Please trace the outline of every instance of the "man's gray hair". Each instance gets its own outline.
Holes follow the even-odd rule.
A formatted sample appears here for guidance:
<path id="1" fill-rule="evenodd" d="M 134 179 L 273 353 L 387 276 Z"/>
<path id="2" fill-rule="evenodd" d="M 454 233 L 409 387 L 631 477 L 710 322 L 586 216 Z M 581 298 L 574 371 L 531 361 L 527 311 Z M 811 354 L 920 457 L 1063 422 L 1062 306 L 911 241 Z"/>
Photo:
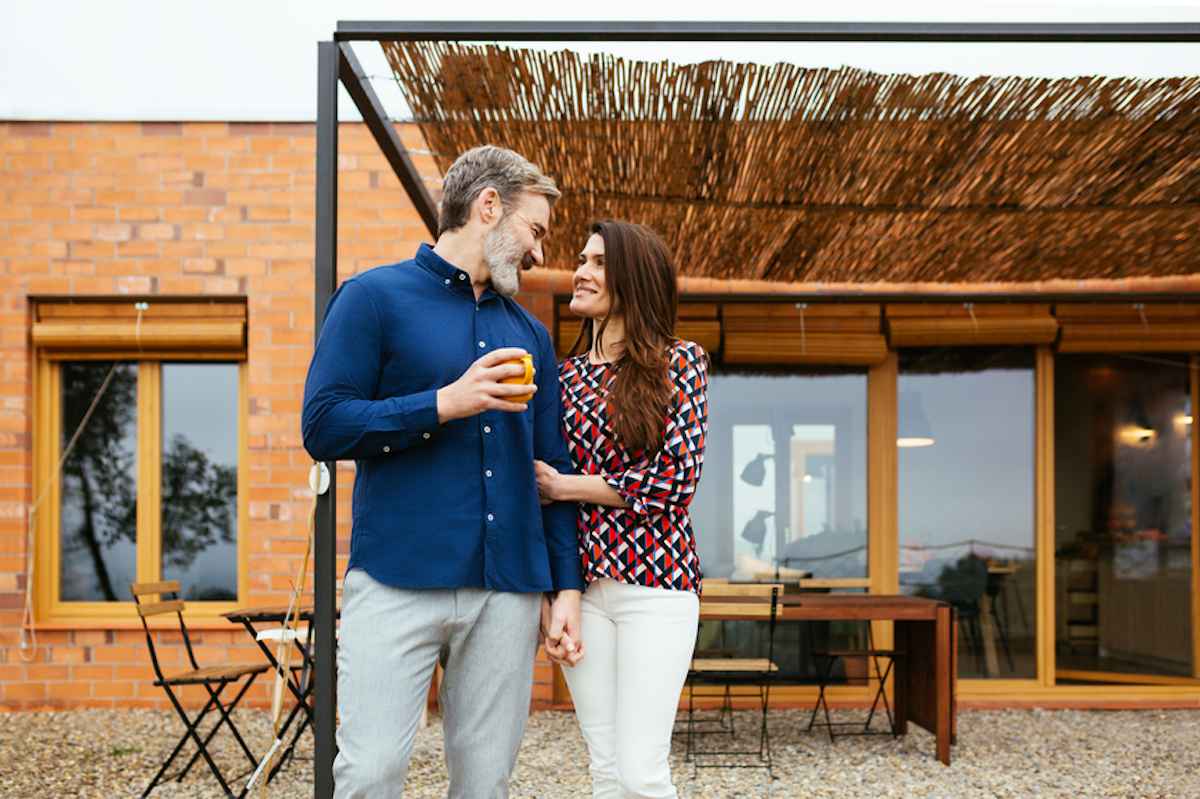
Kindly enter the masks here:
<path id="1" fill-rule="evenodd" d="M 466 151 L 457 158 L 445 175 L 439 215 L 439 234 L 458 229 L 468 221 L 471 204 L 487 186 L 496 189 L 505 208 L 510 208 L 522 191 L 544 195 L 551 205 L 562 195 L 554 181 L 542 173 L 539 168 L 519 154 L 509 149 L 491 145 L 484 145 Z"/>

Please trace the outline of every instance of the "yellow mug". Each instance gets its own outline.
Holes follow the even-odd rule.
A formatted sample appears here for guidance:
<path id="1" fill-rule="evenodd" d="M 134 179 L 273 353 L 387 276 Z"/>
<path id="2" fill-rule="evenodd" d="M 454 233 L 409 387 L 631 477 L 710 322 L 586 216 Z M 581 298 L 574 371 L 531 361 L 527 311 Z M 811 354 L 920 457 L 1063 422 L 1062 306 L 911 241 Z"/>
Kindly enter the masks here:
<path id="1" fill-rule="evenodd" d="M 513 359 L 504 363 L 521 364 L 524 366 L 524 374 L 520 376 L 502 379 L 501 382 L 506 384 L 525 385 L 529 385 L 533 383 L 535 372 L 532 355 L 527 354 L 518 359 Z M 517 403 L 527 403 L 534 397 L 532 392 L 528 394 L 513 396 L 506 398 L 509 401 Z"/>

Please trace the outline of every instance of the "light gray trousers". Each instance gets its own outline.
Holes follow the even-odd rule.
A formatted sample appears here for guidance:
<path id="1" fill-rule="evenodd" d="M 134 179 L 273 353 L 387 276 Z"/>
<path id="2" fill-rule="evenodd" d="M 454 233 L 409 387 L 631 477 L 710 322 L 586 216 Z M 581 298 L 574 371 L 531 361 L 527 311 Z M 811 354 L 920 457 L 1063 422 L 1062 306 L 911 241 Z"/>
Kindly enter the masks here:
<path id="1" fill-rule="evenodd" d="M 444 675 L 440 692 L 451 799 L 502 799 L 508 796 L 508 782 L 528 718 L 537 635 L 540 594 L 520 594 L 477 589 L 431 590 L 398 589 L 380 583 L 360 569 L 352 569 L 345 577 L 338 649 L 338 752 L 334 766 L 336 799 L 372 799 L 402 796 L 414 739 L 437 659 L 443 658 Z"/>

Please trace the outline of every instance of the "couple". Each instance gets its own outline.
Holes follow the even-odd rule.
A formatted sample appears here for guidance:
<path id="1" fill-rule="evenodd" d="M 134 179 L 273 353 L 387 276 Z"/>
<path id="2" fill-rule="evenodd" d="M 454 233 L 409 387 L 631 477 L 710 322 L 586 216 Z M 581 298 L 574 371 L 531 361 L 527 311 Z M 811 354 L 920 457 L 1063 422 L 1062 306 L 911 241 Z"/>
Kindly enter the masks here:
<path id="1" fill-rule="evenodd" d="M 445 670 L 440 689 L 451 797 L 505 797 L 529 711 L 533 661 L 539 641 L 564 670 L 586 743 L 595 797 L 675 797 L 667 756 L 676 707 L 692 654 L 698 621 L 700 570 L 687 507 L 699 480 L 706 432 L 706 355 L 698 345 L 674 337 L 678 290 L 672 260 L 662 241 L 645 227 L 617 221 L 597 222 L 580 253 L 570 308 L 585 319 L 573 356 L 559 365 L 547 329 L 513 300 L 523 270 L 540 263 L 558 187 L 537 168 L 512 150 L 485 145 L 462 154 L 445 175 L 437 244 L 421 246 L 412 260 L 362 273 L 344 282 L 331 301 L 307 377 L 302 422 L 305 447 L 317 461 L 355 459 L 352 538 L 343 594 L 338 659 L 338 753 L 334 769 L 337 798 L 400 796 L 422 707 L 438 660 Z M 525 374 L 512 360 L 531 354 L 536 370 L 533 387 L 500 382 Z"/>

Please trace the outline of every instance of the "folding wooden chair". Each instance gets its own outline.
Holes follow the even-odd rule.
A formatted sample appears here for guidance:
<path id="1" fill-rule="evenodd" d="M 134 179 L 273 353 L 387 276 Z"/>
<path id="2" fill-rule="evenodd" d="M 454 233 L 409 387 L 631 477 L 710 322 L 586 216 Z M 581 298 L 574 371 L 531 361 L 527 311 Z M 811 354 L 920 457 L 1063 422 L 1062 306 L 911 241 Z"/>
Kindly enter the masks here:
<path id="1" fill-rule="evenodd" d="M 170 765 L 190 738 L 197 747 L 197 751 L 174 779 L 181 782 L 199 757 L 203 758 L 228 797 L 242 797 L 247 792 L 245 788 L 235 794 L 208 752 L 208 745 L 222 725 L 227 725 L 251 766 L 242 776 L 250 774 L 258 764 L 258 760 L 249 748 L 231 719 L 230 714 L 258 676 L 268 670 L 268 663 L 240 664 L 202 667 L 197 663 L 182 613 L 185 604 L 178 596 L 180 589 L 179 581 L 131 584 L 131 591 L 144 628 L 151 660 L 156 677 L 154 684 L 162 687 L 187 729 L 143 793 L 143 799 L 159 784 Z M 150 616 L 175 613 L 192 669 L 169 677 L 164 675 L 158 660 L 153 636 L 146 620 Z M 202 710 L 190 719 L 173 689 L 186 685 L 202 685 L 210 697 Z M 214 707 L 221 717 L 202 740 L 198 732 L 199 725 Z M 219 695 L 229 685 L 237 682 L 244 676 L 249 676 L 232 701 L 225 705 Z M 173 594 L 175 598 L 167 600 L 160 595 Z M 144 601 L 159 594 L 159 601 Z"/>
<path id="2" fill-rule="evenodd" d="M 776 584 L 750 584 L 710 583 L 706 580 L 701 598 L 701 617 L 716 618 L 735 621 L 767 622 L 766 643 L 761 648 L 766 657 L 744 658 L 694 658 L 687 677 L 689 691 L 686 757 L 697 767 L 765 767 L 771 772 L 771 756 L 767 718 L 772 675 L 779 670 L 774 660 L 774 638 L 779 606 L 780 586 Z M 753 688 L 761 706 L 761 719 L 758 749 L 697 750 L 694 743 L 696 738 L 694 696 L 696 686 L 717 686 L 725 689 L 720 719 L 729 717 L 729 736 L 736 737 L 732 722 L 732 689 L 736 687 Z M 757 755 L 756 762 L 747 764 L 726 762 L 710 764 L 700 763 L 700 755 Z"/>

